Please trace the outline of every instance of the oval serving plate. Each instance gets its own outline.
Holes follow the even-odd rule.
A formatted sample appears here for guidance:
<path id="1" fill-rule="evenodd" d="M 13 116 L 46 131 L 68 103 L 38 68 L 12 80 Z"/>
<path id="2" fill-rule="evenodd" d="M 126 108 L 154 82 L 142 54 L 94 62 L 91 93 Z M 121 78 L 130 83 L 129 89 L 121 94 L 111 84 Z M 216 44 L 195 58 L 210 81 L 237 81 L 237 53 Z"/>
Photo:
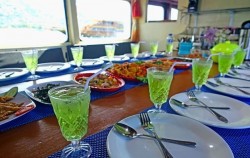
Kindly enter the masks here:
<path id="1" fill-rule="evenodd" d="M 91 86 L 90 87 L 91 89 L 96 91 L 105 92 L 113 92 L 118 90 L 124 86 L 125 85 L 125 81 L 123 79 L 108 73 L 105 74 L 115 79 L 118 81 L 119 85 L 115 87 L 106 88 L 99 86 L 101 87 Z M 86 78 L 86 79 L 95 73 L 79 73 L 77 74 L 73 77 L 73 79 L 76 83 L 81 84 L 79 81 L 81 78 Z"/>
<path id="2" fill-rule="evenodd" d="M 14 120 L 28 113 L 34 109 L 36 108 L 36 104 L 30 99 L 26 96 L 20 93 L 15 94 L 17 95 L 9 102 L 13 102 L 19 104 L 19 103 L 23 103 L 23 106 L 22 104 L 21 109 L 16 112 L 12 114 L 9 115 L 8 118 L 0 121 L 0 125 L 2 125 L 9 122 Z M 22 112 L 24 113 L 19 113 L 23 110 L 22 109 L 29 108 L 27 107 L 32 107 L 30 108 L 26 111 Z"/>
<path id="3" fill-rule="evenodd" d="M 41 89 L 45 87 L 49 84 L 54 84 L 59 86 L 64 85 L 71 84 L 75 83 L 71 81 L 72 82 L 66 81 L 49 81 L 51 82 L 46 82 L 38 84 L 36 84 L 26 88 L 25 91 L 25 92 L 29 97 L 38 102 L 49 105 L 52 103 L 44 101 L 39 98 L 35 97 L 34 92 L 32 91 L 36 91 L 38 88 Z"/>

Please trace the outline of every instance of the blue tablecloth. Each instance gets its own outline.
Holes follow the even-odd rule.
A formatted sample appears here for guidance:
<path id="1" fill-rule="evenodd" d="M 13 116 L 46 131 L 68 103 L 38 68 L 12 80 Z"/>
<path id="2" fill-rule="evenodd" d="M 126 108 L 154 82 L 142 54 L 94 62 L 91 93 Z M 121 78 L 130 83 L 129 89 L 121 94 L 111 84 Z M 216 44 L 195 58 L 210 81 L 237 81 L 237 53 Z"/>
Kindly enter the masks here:
<path id="1" fill-rule="evenodd" d="M 236 158 L 250 158 L 250 128 L 244 129 L 227 129 L 212 127 L 208 126 L 216 132 L 227 142 L 231 149 L 235 157 Z M 93 151 L 90 157 L 93 158 L 104 158 L 109 157 L 107 151 L 106 141 L 108 133 L 112 128 L 112 126 L 103 130 L 84 139 L 84 141 L 88 142 L 91 146 Z M 162 109 L 169 113 L 174 114 L 175 114 L 179 115 L 171 109 L 169 104 L 168 102 L 163 105 Z M 49 156 L 49 158 L 59 158 L 61 154 L 61 150 Z M 209 92 L 218 93 L 209 89 L 204 86 L 203 85 L 202 90 L 202 91 Z M 250 99 L 242 99 L 240 100 L 250 105 Z M 147 111 L 148 109 L 144 110 Z M 240 98 L 235 98 L 238 99 Z M 249 116 L 250 118 L 250 113 Z"/>
<path id="2" fill-rule="evenodd" d="M 0 132 L 3 132 L 12 128 L 18 127 L 18 126 L 22 125 L 35 121 L 42 119 L 46 117 L 53 116 L 54 114 L 52 106 L 43 104 L 36 101 L 34 101 L 36 104 L 36 108 L 23 116 L 12 121 L 4 124 L 2 125 L 0 125 Z M 130 89 L 137 86 L 143 85 L 144 83 L 137 81 L 139 82 L 133 81 L 125 81 L 125 83 L 124 87 L 123 87 L 117 91 L 113 92 L 103 92 L 91 91 L 91 101 L 101 98 L 113 95 L 120 92 Z M 175 70 L 174 74 L 177 74 L 182 72 L 186 70 Z M 50 75 L 48 74 L 47 76 L 43 76 L 44 78 L 46 77 L 50 77 L 56 74 L 52 74 Z M 20 92 L 22 93 L 26 96 L 25 92 Z M 63 72 L 59 72 L 62 73 L 63 75 Z M 22 81 L 20 80 L 19 80 L 20 82 Z"/>

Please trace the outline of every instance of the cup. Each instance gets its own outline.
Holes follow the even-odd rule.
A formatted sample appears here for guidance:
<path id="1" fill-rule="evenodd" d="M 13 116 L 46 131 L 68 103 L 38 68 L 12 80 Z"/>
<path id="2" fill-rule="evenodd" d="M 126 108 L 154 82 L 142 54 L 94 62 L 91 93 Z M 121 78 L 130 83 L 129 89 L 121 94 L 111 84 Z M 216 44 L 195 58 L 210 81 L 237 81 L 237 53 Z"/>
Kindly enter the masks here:
<path id="1" fill-rule="evenodd" d="M 218 67 L 220 74 L 221 77 L 224 77 L 229 71 L 233 63 L 234 58 L 234 54 L 230 54 L 220 53 L 218 59 Z"/>
<path id="2" fill-rule="evenodd" d="M 155 107 L 155 108 L 148 111 L 149 112 L 158 113 L 163 112 L 165 111 L 161 110 L 162 104 L 166 102 L 167 100 L 171 84 L 173 77 L 173 70 L 169 71 L 169 69 L 158 68 L 156 67 L 152 67 L 147 69 L 147 76 L 149 89 L 150 99 L 153 103 Z"/>
<path id="3" fill-rule="evenodd" d="M 80 155 L 83 157 L 89 157 L 92 151 L 91 147 L 87 142 L 80 141 L 83 136 L 87 133 L 88 125 L 89 108 L 90 100 L 90 87 L 85 92 L 84 85 L 74 84 L 72 85 L 66 85 L 55 87 L 49 90 L 48 93 L 52 106 L 60 127 L 62 135 L 67 141 L 71 141 L 71 143 L 63 149 L 61 157 L 79 157 Z"/>
<path id="4" fill-rule="evenodd" d="M 240 50 L 236 52 L 235 51 L 233 63 L 234 67 L 235 68 L 239 68 L 242 64 L 245 58 L 246 54 L 247 53 L 243 50 Z"/>
<path id="5" fill-rule="evenodd" d="M 156 54 L 158 50 L 158 41 L 153 41 L 155 42 L 150 42 L 150 52 L 151 52 L 153 56 L 151 57 L 156 58 Z"/>
<path id="6" fill-rule="evenodd" d="M 80 67 L 82 63 L 83 53 L 83 49 L 85 48 L 78 46 L 80 47 L 71 47 L 71 52 L 75 63 L 77 67 L 78 68 L 75 68 L 76 71 L 79 70 L 83 69 Z"/>
<path id="7" fill-rule="evenodd" d="M 210 72 L 213 62 L 213 60 L 211 59 L 206 60 L 198 59 L 193 59 L 192 62 L 192 81 L 195 85 L 196 90 L 195 91 L 199 92 L 201 91 L 201 87 L 207 82 L 208 76 Z"/>
<path id="8" fill-rule="evenodd" d="M 131 52 L 133 57 L 134 58 L 130 60 L 134 61 L 132 60 L 138 60 L 136 59 L 139 53 L 140 43 L 131 43 Z"/>
<path id="9" fill-rule="evenodd" d="M 27 50 L 21 51 L 22 56 L 25 63 L 26 67 L 31 74 L 32 75 L 28 77 L 28 79 L 35 80 L 41 76 L 35 75 L 36 70 L 38 66 L 38 50 L 33 49 L 35 50 L 33 50 Z"/>
<path id="10" fill-rule="evenodd" d="M 115 54 L 115 44 L 111 44 L 113 45 L 105 45 L 105 47 L 106 55 L 109 61 L 112 62 L 113 59 Z"/>

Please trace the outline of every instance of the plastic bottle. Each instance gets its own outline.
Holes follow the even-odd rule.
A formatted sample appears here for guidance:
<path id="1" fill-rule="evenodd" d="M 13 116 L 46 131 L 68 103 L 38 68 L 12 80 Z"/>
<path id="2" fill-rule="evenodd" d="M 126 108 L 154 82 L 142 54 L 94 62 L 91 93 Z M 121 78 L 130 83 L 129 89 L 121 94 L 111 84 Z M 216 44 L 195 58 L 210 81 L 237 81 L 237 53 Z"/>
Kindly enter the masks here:
<path id="1" fill-rule="evenodd" d="M 172 56 L 173 50 L 173 35 L 171 34 L 169 34 L 166 39 L 166 53 L 171 56 Z"/>

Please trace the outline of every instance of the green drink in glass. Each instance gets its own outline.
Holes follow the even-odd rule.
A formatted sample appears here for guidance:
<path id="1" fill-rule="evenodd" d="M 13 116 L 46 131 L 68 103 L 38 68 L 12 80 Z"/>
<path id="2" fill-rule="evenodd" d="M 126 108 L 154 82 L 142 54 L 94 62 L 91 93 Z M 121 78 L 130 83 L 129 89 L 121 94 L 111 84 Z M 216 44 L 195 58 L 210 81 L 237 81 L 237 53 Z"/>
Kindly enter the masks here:
<path id="1" fill-rule="evenodd" d="M 153 55 L 152 58 L 156 58 L 156 56 L 155 56 L 158 50 L 158 42 L 157 41 L 155 42 L 151 42 L 150 45 L 150 51 L 152 54 Z"/>
<path id="2" fill-rule="evenodd" d="M 235 53 L 233 62 L 234 68 L 239 68 L 243 62 L 245 58 L 246 54 L 247 53 L 243 50 L 240 50 Z"/>
<path id="3" fill-rule="evenodd" d="M 130 60 L 135 61 L 138 59 L 136 59 L 139 53 L 140 43 L 131 43 L 131 52 L 133 57 L 134 58 Z"/>
<path id="4" fill-rule="evenodd" d="M 83 53 L 83 47 L 71 47 L 71 50 L 74 61 L 77 67 L 76 66 L 75 71 L 81 70 L 83 68 L 80 67 L 82 63 Z"/>
<path id="5" fill-rule="evenodd" d="M 115 44 L 111 44 L 113 45 L 105 45 L 105 47 L 106 55 L 109 61 L 112 62 L 113 58 L 114 58 L 115 50 Z"/>
<path id="6" fill-rule="evenodd" d="M 89 107 L 90 101 L 90 87 L 84 92 L 84 85 L 65 85 L 63 86 L 59 86 L 51 89 L 48 93 L 53 109 L 58 121 L 62 134 L 67 141 L 71 141 L 71 143 L 63 149 L 62 153 L 62 157 L 89 157 L 92 151 L 90 145 L 80 140 L 87 132 L 88 124 Z"/>
<path id="7" fill-rule="evenodd" d="M 35 75 L 35 74 L 38 64 L 38 50 L 24 50 L 26 51 L 22 51 L 21 53 L 27 69 L 30 71 L 31 75 L 32 76 L 28 77 L 28 79 L 35 80 L 41 76 Z"/>
<path id="8" fill-rule="evenodd" d="M 210 70 L 212 66 L 213 62 L 211 59 L 206 60 L 198 59 L 194 59 L 192 62 L 192 80 L 195 85 L 197 93 L 198 92 L 202 91 L 201 90 L 202 85 L 204 85 L 206 83 Z"/>
<path id="9" fill-rule="evenodd" d="M 161 110 L 161 108 L 162 104 L 166 102 L 168 97 L 168 95 L 173 77 L 173 71 L 169 72 L 169 70 L 160 68 L 153 67 L 147 69 L 147 74 L 149 89 L 150 96 L 150 100 L 154 103 L 155 109 L 150 110 L 147 112 L 165 112 Z"/>
<path id="10" fill-rule="evenodd" d="M 218 64 L 220 75 L 223 77 L 228 73 L 233 63 L 234 57 L 234 55 L 232 54 L 228 54 L 220 53 L 218 59 Z"/>

